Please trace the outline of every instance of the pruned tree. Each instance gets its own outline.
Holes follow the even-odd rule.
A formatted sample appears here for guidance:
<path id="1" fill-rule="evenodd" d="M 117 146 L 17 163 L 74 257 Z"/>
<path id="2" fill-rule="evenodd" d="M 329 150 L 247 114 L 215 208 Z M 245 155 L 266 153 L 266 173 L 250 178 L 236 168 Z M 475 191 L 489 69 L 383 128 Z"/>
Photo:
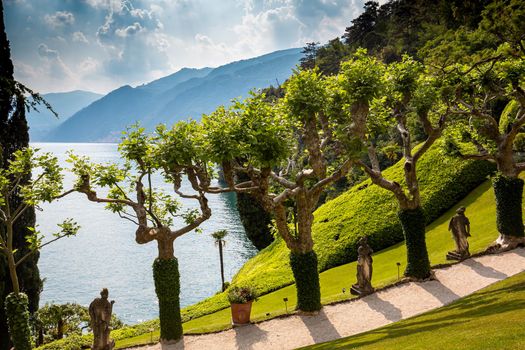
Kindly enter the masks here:
<path id="1" fill-rule="evenodd" d="M 26 260 L 38 253 L 40 249 L 62 238 L 77 234 L 79 226 L 70 219 L 59 224 L 60 230 L 54 237 L 45 242 L 42 234 L 33 226 L 26 226 L 24 237 L 28 244 L 28 250 L 20 250 L 14 245 L 15 233 L 15 226 L 25 212 L 44 202 L 50 202 L 60 195 L 63 177 L 57 158 L 48 153 L 38 154 L 35 149 L 25 148 L 14 152 L 13 157 L 6 169 L 0 168 L 0 224 L 5 227 L 5 231 L 0 232 L 0 255 L 6 258 L 13 292 L 6 297 L 5 306 L 10 335 L 15 348 L 20 350 L 31 349 L 29 322 L 28 298 L 21 288 L 19 278 L 18 270 Z M 14 194 L 22 200 L 14 207 L 11 199 Z M 32 171 L 37 172 L 32 179 L 31 175 Z"/>
<path id="2" fill-rule="evenodd" d="M 144 244 L 155 241 L 157 244 L 158 256 L 153 265 L 153 272 L 156 292 L 159 302 L 161 342 L 170 343 L 179 340 L 182 336 L 182 327 L 179 297 L 180 292 L 178 262 L 174 254 L 174 243 L 177 238 L 192 231 L 198 231 L 200 225 L 210 217 L 211 213 L 205 193 L 201 188 L 205 188 L 211 183 L 203 164 L 194 161 L 195 155 L 191 140 L 186 138 L 195 123 L 178 123 L 170 132 L 161 126 L 157 130 L 157 135 L 147 135 L 142 127 L 129 129 L 119 146 L 120 154 L 125 161 L 124 165 L 112 164 L 94 164 L 87 158 L 71 154 L 69 159 L 77 179 L 74 189 L 70 190 L 85 194 L 89 201 L 106 204 L 106 208 L 136 225 L 135 239 L 138 244 Z M 180 204 L 175 197 L 154 187 L 152 177 L 162 172 L 164 181 L 173 184 L 174 195 L 198 202 L 198 209 L 192 209 L 182 212 Z M 183 178 L 187 178 L 195 193 L 183 193 L 181 189 Z M 108 188 L 108 196 L 102 196 L 97 193 L 96 187 Z M 182 223 L 173 221 L 175 217 L 182 218 Z M 171 227 L 177 224 L 182 226 L 175 229 Z"/>
<path id="3" fill-rule="evenodd" d="M 456 115 L 454 132 L 449 135 L 451 149 L 464 159 L 481 159 L 496 163 L 498 173 L 492 181 L 496 197 L 496 209 L 497 227 L 500 235 L 491 248 L 497 250 L 513 249 L 520 244 L 525 244 L 525 234 L 522 215 L 523 180 L 519 176 L 525 169 L 525 160 L 519 157 L 515 147 L 515 142 L 518 136 L 525 131 L 525 61 L 519 58 L 495 56 L 470 65 L 456 65 L 445 68 L 455 74 L 456 79 L 450 83 L 454 94 L 454 108 L 450 111 Z"/>
<path id="4" fill-rule="evenodd" d="M 273 105 L 264 101 L 264 96 L 255 94 L 243 102 L 237 102 L 230 109 L 220 108 L 203 119 L 203 129 L 208 151 L 214 161 L 222 165 L 229 187 L 221 190 L 253 193 L 268 211 L 273 213 L 275 220 L 275 228 L 290 250 L 290 263 L 297 287 L 298 309 L 307 313 L 321 309 L 318 267 L 312 234 L 313 212 L 324 188 L 345 175 L 351 167 L 351 162 L 337 157 L 339 148 L 333 137 L 332 126 L 324 110 L 327 93 L 323 78 L 314 70 L 295 71 L 285 85 L 285 96 L 281 103 Z M 233 170 L 244 172 L 250 180 L 235 186 Z"/>
<path id="5" fill-rule="evenodd" d="M 523 22 L 525 15 L 525 4 L 520 0 L 491 1 L 482 12 L 482 19 L 478 28 L 474 30 L 464 29 L 453 36 L 448 35 L 437 39 L 427 49 L 427 61 L 447 74 L 447 87 L 452 103 L 451 112 L 454 116 L 453 123 L 447 138 L 450 151 L 465 159 L 482 159 L 496 164 L 498 173 L 492 180 L 496 198 L 496 215 L 499 238 L 488 248 L 493 251 L 508 250 L 525 243 L 525 235 L 522 214 L 522 204 L 523 182 L 519 175 L 525 168 L 525 161 L 520 157 L 517 144 L 525 135 L 525 29 Z"/>
<path id="6" fill-rule="evenodd" d="M 447 111 L 446 107 L 439 103 L 437 87 L 434 80 L 426 75 L 423 66 L 407 56 L 403 58 L 402 62 L 385 65 L 376 59 L 367 55 L 365 50 L 359 50 L 351 61 L 343 63 L 339 80 L 342 98 L 342 108 L 347 111 L 341 116 L 339 133 L 346 138 L 345 149 L 356 156 L 367 154 L 367 162 L 357 158 L 356 164 L 364 170 L 373 183 L 393 193 L 399 205 L 398 216 L 403 229 L 407 251 L 407 265 L 404 276 L 419 279 L 430 277 L 430 264 L 425 239 L 425 216 L 421 207 L 420 186 L 417 176 L 417 162 L 441 135 L 445 126 Z M 378 138 L 393 127 L 399 132 L 398 146 L 402 151 L 404 162 L 404 184 L 389 180 L 384 176 L 378 160 Z M 425 142 L 417 146 L 413 143 L 409 126 L 410 120 L 414 120 L 423 126 L 426 136 Z"/>

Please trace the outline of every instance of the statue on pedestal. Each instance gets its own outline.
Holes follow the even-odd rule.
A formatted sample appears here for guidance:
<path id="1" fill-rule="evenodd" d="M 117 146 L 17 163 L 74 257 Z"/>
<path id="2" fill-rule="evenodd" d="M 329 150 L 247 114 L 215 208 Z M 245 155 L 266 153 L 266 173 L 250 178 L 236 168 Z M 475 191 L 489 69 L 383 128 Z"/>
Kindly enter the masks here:
<path id="1" fill-rule="evenodd" d="M 462 260 L 470 256 L 468 239 L 471 235 L 470 234 L 470 223 L 468 219 L 465 215 L 466 207 L 461 207 L 456 210 L 456 214 L 451 219 L 449 225 L 449 229 L 452 233 L 452 236 L 455 242 L 456 250 L 447 253 L 447 260 Z"/>
<path id="2" fill-rule="evenodd" d="M 372 265 L 373 261 L 372 256 L 373 251 L 370 247 L 367 242 L 367 238 L 363 237 L 360 241 L 360 245 L 358 249 L 357 272 L 357 283 L 351 286 L 351 293 L 355 295 L 366 295 L 374 292 L 374 289 L 371 284 L 372 274 Z"/>
<path id="3" fill-rule="evenodd" d="M 115 344 L 114 340 L 110 339 L 110 330 L 111 332 L 110 323 L 114 301 L 108 301 L 108 290 L 105 288 L 100 292 L 101 298 L 97 298 L 89 305 L 89 313 L 91 321 L 90 325 L 93 331 L 94 337 L 93 345 L 91 349 L 94 350 L 111 350 L 114 348 Z"/>

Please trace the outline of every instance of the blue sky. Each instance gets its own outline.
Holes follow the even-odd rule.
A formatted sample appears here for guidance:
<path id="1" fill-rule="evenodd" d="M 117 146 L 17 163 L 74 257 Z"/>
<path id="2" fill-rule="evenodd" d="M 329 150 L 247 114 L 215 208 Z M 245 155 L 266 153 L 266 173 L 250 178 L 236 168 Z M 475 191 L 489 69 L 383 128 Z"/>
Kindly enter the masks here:
<path id="1" fill-rule="evenodd" d="M 351 21 L 362 11 L 363 0 L 115 0 L 4 0 L 4 12 L 8 37 L 11 43 L 12 56 L 15 66 L 15 77 L 33 89 L 42 93 L 68 91 L 79 89 L 105 93 L 124 84 L 137 85 L 172 73 L 184 67 L 214 67 L 233 61 L 256 56 L 276 50 L 304 46 L 305 42 L 315 41 L 324 42 L 342 34 Z"/>

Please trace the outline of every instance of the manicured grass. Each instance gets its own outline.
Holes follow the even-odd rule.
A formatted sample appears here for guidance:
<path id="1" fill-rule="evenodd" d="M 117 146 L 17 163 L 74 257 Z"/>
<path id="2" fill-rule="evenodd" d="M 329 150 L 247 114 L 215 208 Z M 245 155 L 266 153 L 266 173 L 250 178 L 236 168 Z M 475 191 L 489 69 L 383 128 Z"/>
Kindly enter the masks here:
<path id="1" fill-rule="evenodd" d="M 454 243 L 448 230 L 449 219 L 454 215 L 456 207 L 463 206 L 467 208 L 466 215 L 470 218 L 472 236 L 469 241 L 472 254 L 484 250 L 498 235 L 495 220 L 495 206 L 493 190 L 488 180 L 434 222 L 427 227 L 427 244 L 432 265 L 446 263 L 446 252 L 454 249 Z M 352 262 L 320 273 L 322 303 L 326 304 L 348 299 L 348 289 L 356 280 L 356 263 Z M 406 260 L 405 245 L 402 243 L 376 253 L 373 257 L 374 263 L 373 283 L 376 288 L 393 283 L 397 280 L 397 270 L 396 261 L 401 263 L 400 271 L 402 275 Z M 259 321 L 278 316 L 286 313 L 283 297 L 288 297 L 288 311 L 293 310 L 296 304 L 295 289 L 294 284 L 260 297 L 258 301 L 253 304 L 252 315 L 252 320 Z M 216 331 L 230 328 L 230 310 L 227 308 L 222 310 L 184 323 L 184 330 L 186 334 L 191 334 Z M 136 337 L 117 342 L 117 348 L 134 345 L 150 343 L 150 333 Z M 153 333 L 153 341 L 158 340 L 158 333 Z M 344 287 L 346 292 L 341 292 Z"/>
<path id="2" fill-rule="evenodd" d="M 467 350 L 489 349 L 494 350 L 525 349 L 525 272 L 494 284 L 482 290 L 439 309 L 368 332 L 334 341 L 302 348 L 312 350 L 356 349 L 363 350 L 381 350 L 385 349 L 394 350 L 407 350 L 411 349 L 440 350 L 444 349 Z"/>

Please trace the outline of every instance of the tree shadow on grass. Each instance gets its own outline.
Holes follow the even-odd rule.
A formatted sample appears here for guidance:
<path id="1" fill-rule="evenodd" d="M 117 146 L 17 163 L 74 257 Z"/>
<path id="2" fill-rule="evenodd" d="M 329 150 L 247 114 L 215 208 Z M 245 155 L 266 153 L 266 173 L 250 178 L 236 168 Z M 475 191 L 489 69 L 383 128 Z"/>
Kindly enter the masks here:
<path id="1" fill-rule="evenodd" d="M 360 299 L 369 306 L 369 308 L 381 314 L 388 320 L 394 322 L 398 321 L 402 319 L 402 314 L 401 310 L 388 301 L 380 299 L 376 292 L 375 293 Z"/>
<path id="2" fill-rule="evenodd" d="M 259 328 L 257 325 L 251 324 L 252 325 L 243 326 L 234 328 L 236 345 L 237 349 L 242 350 L 248 350 L 252 349 L 257 343 L 264 342 L 267 338 L 267 332 Z"/>
<path id="3" fill-rule="evenodd" d="M 299 316 L 301 320 L 307 328 L 311 336 L 315 343 L 324 342 L 340 338 L 341 336 L 337 330 L 333 325 L 327 315 L 322 309 L 317 316 Z"/>

